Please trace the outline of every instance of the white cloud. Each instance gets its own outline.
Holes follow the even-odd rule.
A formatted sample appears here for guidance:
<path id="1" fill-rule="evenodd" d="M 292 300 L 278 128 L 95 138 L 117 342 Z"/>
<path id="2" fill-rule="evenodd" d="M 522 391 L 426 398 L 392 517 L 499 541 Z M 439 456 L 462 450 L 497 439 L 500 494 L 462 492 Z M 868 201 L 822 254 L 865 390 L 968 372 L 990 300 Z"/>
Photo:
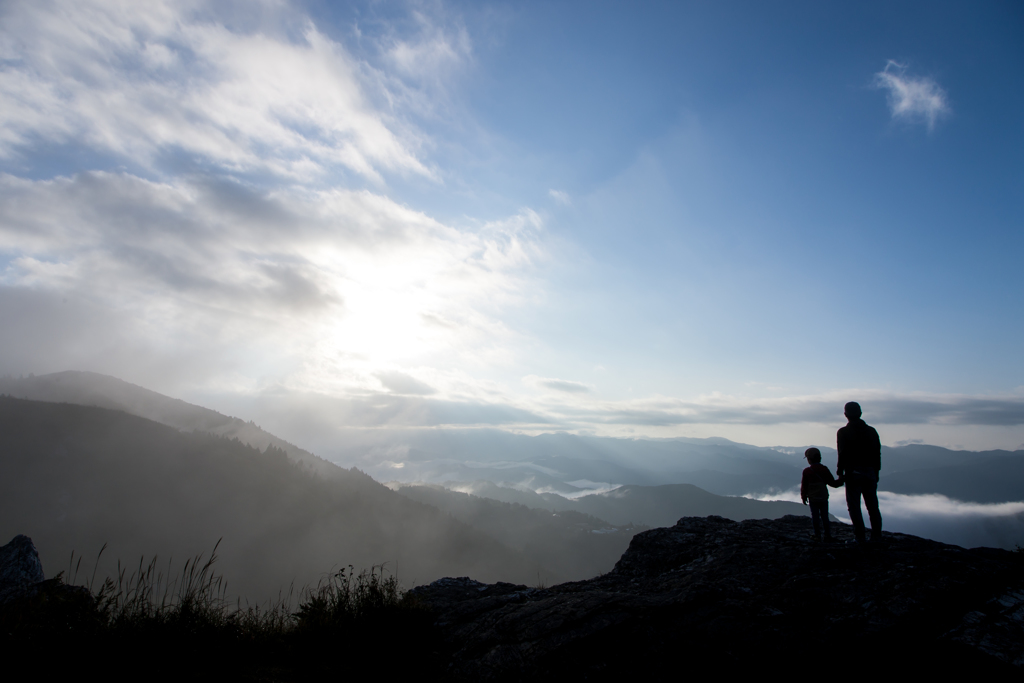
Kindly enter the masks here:
<path id="1" fill-rule="evenodd" d="M 206 3 L 150 2 L 144 3 L 79 1 L 7 4 L 0 21 L 0 99 L 0 156 L 24 154 L 38 143 L 79 145 L 154 168 L 162 156 L 181 152 L 232 172 L 256 172 L 307 180 L 341 168 L 380 183 L 383 171 L 433 176 L 416 151 L 427 141 L 390 106 L 387 75 L 355 60 L 344 48 L 306 21 L 289 34 L 281 31 L 296 23 L 296 12 L 277 2 L 246 4 L 246 11 L 276 15 L 272 23 L 234 29 Z M 273 33 L 267 26 L 284 26 Z"/>
<path id="2" fill-rule="evenodd" d="M 878 490 L 879 506 L 885 520 L 893 521 L 940 517 L 961 519 L 967 517 L 981 518 L 994 517 L 1011 517 L 1024 513 L 1024 501 L 993 503 L 978 503 L 953 499 L 941 494 L 901 494 Z M 787 491 L 763 494 L 750 494 L 744 497 L 766 501 L 775 500 L 801 503 L 799 487 L 795 487 Z M 843 521 L 849 523 L 848 513 L 846 509 L 845 496 L 840 488 L 840 494 L 833 494 L 829 511 Z"/>
<path id="3" fill-rule="evenodd" d="M 1012 427 L 1024 426 L 1024 398 L 1014 395 L 985 397 L 954 395 L 901 395 L 878 391 L 846 390 L 824 394 L 775 398 L 753 398 L 715 394 L 689 399 L 659 396 L 631 400 L 605 401 L 587 398 L 571 403 L 548 404 L 549 411 L 567 421 L 583 424 L 624 424 L 657 427 L 662 426 L 696 424 L 741 425 L 768 425 L 810 423 L 832 424 L 842 420 L 842 406 L 852 397 L 860 398 L 868 423 L 883 425 L 978 425 Z M 530 384 L 543 385 L 541 381 L 560 381 L 530 376 Z"/>
<path id="4" fill-rule="evenodd" d="M 417 29 L 411 37 L 396 36 L 393 32 L 380 40 L 387 61 L 400 73 L 413 80 L 443 88 L 443 83 L 438 81 L 439 77 L 461 66 L 472 57 L 472 41 L 464 26 L 450 27 L 438 24 L 433 18 L 422 12 L 411 14 Z"/>
<path id="5" fill-rule="evenodd" d="M 561 204 L 566 206 L 570 206 L 572 202 L 567 192 L 553 189 L 549 189 L 549 196 L 553 198 L 557 202 Z"/>
<path id="6" fill-rule="evenodd" d="M 959 518 L 968 517 L 1009 517 L 1024 513 L 1024 501 L 985 504 L 961 501 L 939 494 L 906 495 L 883 491 L 879 491 L 880 507 L 884 507 L 888 516 L 894 519 L 928 516 L 953 517 Z"/>
<path id="7" fill-rule="evenodd" d="M 523 383 L 532 387 L 570 394 L 590 394 L 594 393 L 594 388 L 587 384 L 576 381 L 553 378 L 547 378 L 534 375 L 529 375 L 522 378 Z"/>
<path id="8" fill-rule="evenodd" d="M 338 393 L 379 390 L 382 381 L 394 391 L 417 394 L 469 383 L 463 374 L 513 356 L 520 338 L 502 323 L 502 312 L 532 296 L 532 265 L 543 256 L 537 215 L 530 211 L 471 230 L 457 230 L 370 191 L 255 190 L 236 182 L 197 179 L 160 183 L 125 174 L 95 172 L 43 182 L 0 176 L 0 252 L 10 255 L 0 281 L 8 289 L 50 291 L 88 298 L 92 306 L 133 317 L 138 333 L 171 355 L 177 342 L 215 348 L 235 346 L 234 357 L 246 360 L 248 381 L 281 381 L 296 389 Z M 423 364 L 437 369 L 428 384 L 421 378 L 400 383 L 391 372 Z"/>
<path id="9" fill-rule="evenodd" d="M 429 395 L 437 393 L 435 389 L 426 383 L 405 373 L 397 371 L 376 372 L 376 377 L 380 380 L 383 386 L 390 392 L 395 394 L 414 395 Z"/>
<path id="10" fill-rule="evenodd" d="M 945 91 L 931 79 L 926 77 L 912 77 L 907 75 L 905 65 L 889 60 L 883 70 L 874 75 L 876 86 L 887 90 L 890 109 L 893 118 L 912 122 L 923 121 L 931 131 L 938 119 L 951 113 Z"/>

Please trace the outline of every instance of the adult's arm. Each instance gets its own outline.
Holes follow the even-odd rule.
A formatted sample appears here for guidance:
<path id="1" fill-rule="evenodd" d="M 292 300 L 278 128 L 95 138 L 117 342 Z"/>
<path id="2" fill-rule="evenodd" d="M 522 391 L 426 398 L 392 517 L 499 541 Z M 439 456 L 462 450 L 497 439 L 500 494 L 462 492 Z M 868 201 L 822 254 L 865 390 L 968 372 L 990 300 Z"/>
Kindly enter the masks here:
<path id="1" fill-rule="evenodd" d="M 845 433 L 846 429 L 844 428 L 840 428 L 837 433 L 837 447 L 838 457 L 836 471 L 838 477 L 842 478 L 845 474 L 846 466 L 845 457 L 848 452 L 847 442 L 848 438 Z"/>
<path id="2" fill-rule="evenodd" d="M 869 427 L 870 433 L 871 454 L 872 466 L 876 472 L 880 471 L 881 466 L 880 457 L 881 448 L 879 435 L 873 427 Z"/>

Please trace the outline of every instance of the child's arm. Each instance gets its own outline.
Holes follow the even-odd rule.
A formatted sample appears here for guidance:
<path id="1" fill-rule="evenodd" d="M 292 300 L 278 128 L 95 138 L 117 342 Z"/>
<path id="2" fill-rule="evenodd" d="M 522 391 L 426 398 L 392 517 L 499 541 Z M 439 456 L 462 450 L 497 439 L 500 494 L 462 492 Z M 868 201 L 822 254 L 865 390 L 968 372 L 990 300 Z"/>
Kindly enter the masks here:
<path id="1" fill-rule="evenodd" d="M 806 485 L 807 475 L 807 470 L 805 470 L 802 475 L 801 484 L 801 499 L 804 505 L 807 505 Z"/>

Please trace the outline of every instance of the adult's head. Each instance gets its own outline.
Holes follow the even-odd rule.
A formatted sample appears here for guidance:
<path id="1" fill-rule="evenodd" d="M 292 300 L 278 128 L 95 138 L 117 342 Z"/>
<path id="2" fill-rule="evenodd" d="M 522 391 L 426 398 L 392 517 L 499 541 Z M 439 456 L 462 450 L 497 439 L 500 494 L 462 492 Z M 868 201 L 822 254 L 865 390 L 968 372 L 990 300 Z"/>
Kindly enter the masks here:
<path id="1" fill-rule="evenodd" d="M 844 413 L 847 418 L 852 421 L 861 418 L 862 412 L 859 403 L 855 402 L 849 402 L 845 404 Z"/>
<path id="2" fill-rule="evenodd" d="M 812 447 L 805 450 L 805 457 L 809 463 L 820 463 L 822 458 L 819 448 Z"/>

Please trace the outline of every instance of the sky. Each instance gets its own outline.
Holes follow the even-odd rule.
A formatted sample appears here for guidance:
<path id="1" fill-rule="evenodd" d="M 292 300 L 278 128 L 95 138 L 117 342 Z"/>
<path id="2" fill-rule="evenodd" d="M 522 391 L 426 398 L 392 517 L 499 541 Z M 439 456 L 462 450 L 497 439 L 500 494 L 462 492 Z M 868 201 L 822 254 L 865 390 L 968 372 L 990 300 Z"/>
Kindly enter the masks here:
<path id="1" fill-rule="evenodd" d="M 215 409 L 255 397 L 327 406 L 342 426 L 377 429 L 494 427 L 527 433 L 562 431 L 620 437 L 719 436 L 763 446 L 833 443 L 845 401 L 857 400 L 887 445 L 917 442 L 967 449 L 1024 448 L 1024 317 L 1019 313 L 1024 291 L 1024 8 L 1019 3 L 583 2 L 77 2 L 0 2 L 0 375 L 95 370 Z"/>

